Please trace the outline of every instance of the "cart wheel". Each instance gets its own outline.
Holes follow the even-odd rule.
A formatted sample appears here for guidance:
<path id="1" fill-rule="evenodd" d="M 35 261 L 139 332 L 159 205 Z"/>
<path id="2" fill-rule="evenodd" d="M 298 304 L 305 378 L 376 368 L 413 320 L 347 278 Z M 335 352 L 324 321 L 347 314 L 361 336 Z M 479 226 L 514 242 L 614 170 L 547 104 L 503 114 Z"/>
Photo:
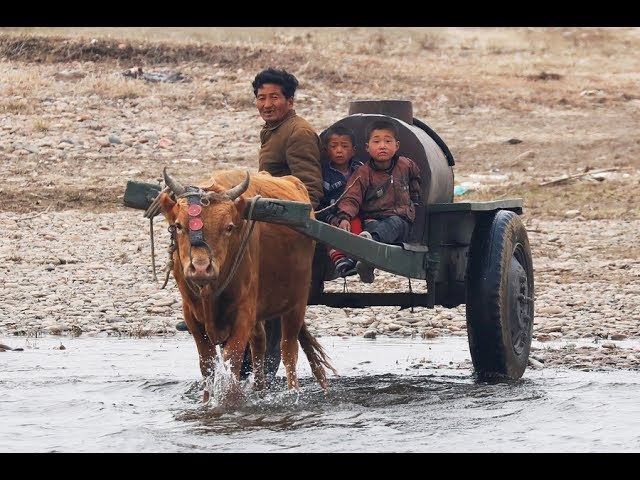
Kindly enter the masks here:
<path id="1" fill-rule="evenodd" d="M 522 376 L 527 366 L 532 337 L 534 310 L 534 289 L 532 260 L 527 232 L 518 215 L 511 211 L 501 210 L 492 217 L 478 222 L 473 234 L 470 248 L 467 281 L 467 296 L 466 311 L 468 338 L 473 365 L 477 375 L 482 378 L 504 377 L 516 380 Z"/>
<path id="2" fill-rule="evenodd" d="M 268 387 L 270 387 L 277 373 L 281 360 L 281 350 L 280 346 L 281 336 L 281 323 L 279 318 L 265 322 L 266 341 L 265 364 L 264 370 L 265 372 L 265 379 Z M 252 371 L 252 365 L 251 352 L 249 346 L 247 346 L 240 373 L 240 378 L 245 379 Z"/>

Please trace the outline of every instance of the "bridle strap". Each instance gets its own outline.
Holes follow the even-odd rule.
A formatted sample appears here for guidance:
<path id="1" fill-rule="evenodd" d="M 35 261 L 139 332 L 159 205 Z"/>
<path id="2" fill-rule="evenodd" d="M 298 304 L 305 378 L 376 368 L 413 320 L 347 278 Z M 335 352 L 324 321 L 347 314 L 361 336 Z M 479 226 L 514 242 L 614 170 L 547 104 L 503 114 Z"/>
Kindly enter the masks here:
<path id="1" fill-rule="evenodd" d="M 230 270 L 222 284 L 218 288 L 213 295 L 214 298 L 218 297 L 225 289 L 235 274 L 239 265 L 243 258 L 251 235 L 255 226 L 256 220 L 252 219 L 249 225 L 249 220 L 245 221 L 243 227 L 240 244 Z M 260 195 L 257 195 L 255 200 L 251 204 L 248 217 L 250 219 L 252 215 L 255 204 Z"/>
<path id="2" fill-rule="evenodd" d="M 202 210 L 201 196 L 202 192 L 200 188 L 192 186 L 187 186 L 185 191 L 188 200 L 189 228 L 190 242 L 191 246 L 201 246 L 205 244 L 203 236 L 203 222 L 201 214 Z"/>

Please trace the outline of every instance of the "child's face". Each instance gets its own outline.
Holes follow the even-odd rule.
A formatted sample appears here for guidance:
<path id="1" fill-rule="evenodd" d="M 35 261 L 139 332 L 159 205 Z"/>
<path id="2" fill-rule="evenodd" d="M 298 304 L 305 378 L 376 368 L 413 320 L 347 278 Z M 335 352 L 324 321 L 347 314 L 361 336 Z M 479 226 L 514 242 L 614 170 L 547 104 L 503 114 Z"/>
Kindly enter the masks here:
<path id="1" fill-rule="evenodd" d="M 344 165 L 355 155 L 355 149 L 351 140 L 350 136 L 333 134 L 329 138 L 327 144 L 327 151 L 330 161 L 337 165 Z"/>
<path id="2" fill-rule="evenodd" d="M 368 142 L 366 146 L 367 151 L 375 161 L 384 162 L 390 161 L 393 156 L 395 155 L 399 148 L 399 141 L 396 140 L 392 131 L 385 129 L 377 129 L 372 131 Z"/>

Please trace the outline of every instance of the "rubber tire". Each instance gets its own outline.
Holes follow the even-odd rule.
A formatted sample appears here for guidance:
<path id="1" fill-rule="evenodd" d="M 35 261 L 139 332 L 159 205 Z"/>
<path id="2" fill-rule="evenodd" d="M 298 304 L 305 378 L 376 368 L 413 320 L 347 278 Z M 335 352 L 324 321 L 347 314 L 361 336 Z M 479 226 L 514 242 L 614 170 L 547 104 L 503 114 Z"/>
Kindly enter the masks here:
<path id="1" fill-rule="evenodd" d="M 513 380 L 521 378 L 527 366 L 532 337 L 534 313 L 534 291 L 533 268 L 530 247 L 526 230 L 517 214 L 507 210 L 500 210 L 496 214 L 479 220 L 472 236 L 468 264 L 466 314 L 469 346 L 475 372 L 482 379 L 508 378 Z"/>
<path id="2" fill-rule="evenodd" d="M 281 361 L 281 348 L 280 344 L 281 338 L 281 323 L 279 319 L 268 320 L 265 324 L 266 341 L 265 364 L 265 379 L 268 387 L 273 383 Z M 252 371 L 252 362 L 250 349 L 247 345 L 243 362 L 240 373 L 240 378 L 245 380 Z"/>

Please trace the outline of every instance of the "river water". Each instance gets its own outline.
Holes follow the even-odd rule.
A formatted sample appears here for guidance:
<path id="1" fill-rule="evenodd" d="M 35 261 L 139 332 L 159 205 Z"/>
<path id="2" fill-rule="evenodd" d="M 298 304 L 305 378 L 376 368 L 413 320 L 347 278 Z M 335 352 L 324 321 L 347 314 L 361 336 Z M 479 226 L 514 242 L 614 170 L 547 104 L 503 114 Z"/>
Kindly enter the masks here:
<path id="1" fill-rule="evenodd" d="M 331 375 L 329 392 L 323 392 L 312 377 L 303 353 L 299 361 L 301 393 L 287 393 L 281 367 L 274 389 L 259 397 L 250 390 L 250 381 L 242 382 L 247 396 L 245 405 L 232 409 L 201 403 L 203 383 L 198 366 L 195 344 L 188 333 L 166 338 L 26 337 L 0 337 L 0 343 L 25 350 L 0 352 L 0 452 L 473 452 L 640 452 L 640 371 L 588 372 L 553 368 L 528 369 L 521 380 L 509 383 L 481 383 L 471 375 L 467 338 L 421 339 L 319 337 L 340 376 Z"/>

